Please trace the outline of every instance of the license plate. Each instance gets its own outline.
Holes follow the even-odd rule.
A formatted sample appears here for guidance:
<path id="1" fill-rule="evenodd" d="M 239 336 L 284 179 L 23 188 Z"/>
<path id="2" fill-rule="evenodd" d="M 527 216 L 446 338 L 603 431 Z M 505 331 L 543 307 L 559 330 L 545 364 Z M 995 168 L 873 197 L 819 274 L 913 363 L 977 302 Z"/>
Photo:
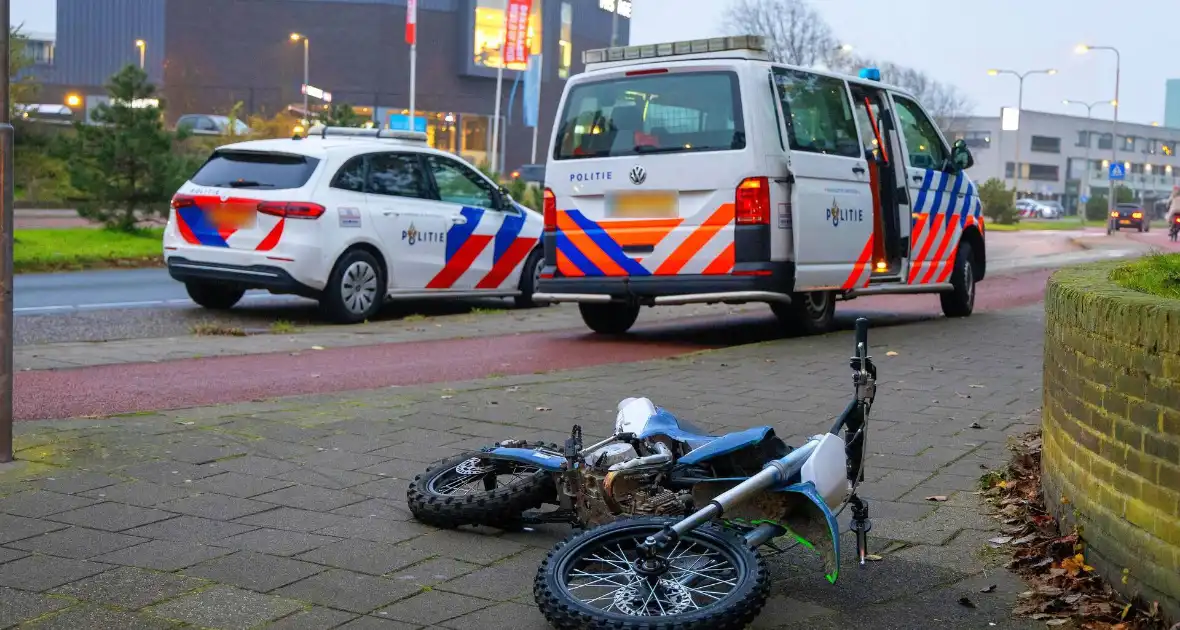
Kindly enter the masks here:
<path id="1" fill-rule="evenodd" d="M 1131 223 L 1131 221 L 1127 220 L 1121 220 L 1119 221 L 1120 225 L 1130 225 Z"/>
<path id="2" fill-rule="evenodd" d="M 211 224 L 219 229 L 248 229 L 254 227 L 256 219 L 256 210 L 251 206 L 222 204 L 209 209 L 208 216 Z"/>
<path id="3" fill-rule="evenodd" d="M 678 193 L 674 191 L 644 191 L 638 192 L 616 193 L 607 197 L 607 215 L 613 218 L 674 218 L 679 216 L 678 201 Z"/>

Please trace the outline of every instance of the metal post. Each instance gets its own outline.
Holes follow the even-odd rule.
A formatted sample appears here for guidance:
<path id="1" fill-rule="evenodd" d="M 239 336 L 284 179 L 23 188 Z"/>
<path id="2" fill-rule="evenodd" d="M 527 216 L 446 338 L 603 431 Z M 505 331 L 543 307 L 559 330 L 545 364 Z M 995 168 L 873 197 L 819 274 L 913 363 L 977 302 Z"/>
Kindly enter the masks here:
<path id="1" fill-rule="evenodd" d="M 497 168 L 499 153 L 500 118 L 501 106 L 503 77 L 505 64 L 504 56 L 506 45 L 506 41 L 500 45 L 500 62 L 498 65 L 495 98 L 492 133 L 492 139 L 489 163 L 490 169 L 498 177 L 501 171 Z"/>
<path id="2" fill-rule="evenodd" d="M 1021 165 L 1020 161 L 1021 153 L 1021 130 L 1023 126 L 1022 114 L 1023 86 L 1026 74 L 1018 75 L 1019 79 L 1018 106 L 1016 137 L 1014 180 L 1013 203 L 1019 199 L 1019 185 L 1021 174 Z"/>
<path id="3" fill-rule="evenodd" d="M 543 61 L 544 55 L 542 54 L 537 56 L 537 70 L 538 110 L 536 119 L 534 122 L 534 129 L 532 143 L 532 147 L 530 164 L 536 164 L 537 150 L 539 130 L 540 116 L 539 108 L 541 100 L 540 96 L 543 91 Z"/>
<path id="4" fill-rule="evenodd" d="M 0 127 L 0 463 L 10 462 L 13 458 L 13 230 L 13 145 L 14 130 L 10 122 L 10 42 L 9 38 L 10 0 L 0 0 L 0 18 L 6 26 L 0 46 Z"/>
<path id="5" fill-rule="evenodd" d="M 410 84 L 409 107 L 410 114 L 409 123 L 409 131 L 414 131 L 415 127 L 414 123 L 416 114 L 416 41 L 411 45 L 410 52 Z"/>
<path id="6" fill-rule="evenodd" d="M 305 120 L 305 124 L 310 128 L 311 120 L 308 105 L 308 88 L 310 87 L 309 78 L 309 39 L 303 35 L 304 51 L 304 75 L 303 104 L 303 108 Z"/>
<path id="7" fill-rule="evenodd" d="M 615 47 L 617 40 L 617 30 L 619 10 L 619 0 L 612 0 L 612 13 L 611 32 L 610 47 Z"/>
<path id="8" fill-rule="evenodd" d="M 1109 48 L 1116 53 L 1116 74 L 1115 99 L 1113 104 L 1114 110 L 1112 125 L 1112 165 L 1117 162 L 1117 131 L 1119 104 L 1119 90 L 1121 67 L 1121 56 L 1118 50 L 1113 48 Z M 1116 180 L 1110 179 L 1108 206 L 1108 221 L 1110 215 L 1114 210 L 1116 203 Z"/>

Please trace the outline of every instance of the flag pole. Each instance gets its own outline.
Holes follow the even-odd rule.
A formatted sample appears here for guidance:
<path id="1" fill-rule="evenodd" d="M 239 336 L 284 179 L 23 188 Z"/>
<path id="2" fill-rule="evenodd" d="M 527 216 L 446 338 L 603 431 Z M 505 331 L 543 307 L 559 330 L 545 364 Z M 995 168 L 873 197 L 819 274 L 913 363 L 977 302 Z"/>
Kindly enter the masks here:
<path id="1" fill-rule="evenodd" d="M 410 44 L 410 82 L 409 105 L 409 131 L 415 131 L 416 105 L 416 8 L 417 0 L 408 0 L 407 5 L 407 38 Z"/>
<path id="2" fill-rule="evenodd" d="M 543 53 L 537 56 L 536 83 L 538 112 L 534 121 L 534 130 L 533 134 L 531 159 L 530 164 L 536 164 L 539 129 L 539 122 L 540 118 L 539 113 L 540 95 L 542 91 L 543 79 Z"/>

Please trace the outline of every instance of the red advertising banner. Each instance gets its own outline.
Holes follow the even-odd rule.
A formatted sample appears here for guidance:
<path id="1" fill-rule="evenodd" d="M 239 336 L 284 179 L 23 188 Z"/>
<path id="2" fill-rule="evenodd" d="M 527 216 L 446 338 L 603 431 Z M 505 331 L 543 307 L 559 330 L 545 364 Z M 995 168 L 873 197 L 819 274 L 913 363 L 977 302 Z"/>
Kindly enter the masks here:
<path id="1" fill-rule="evenodd" d="M 529 54 L 528 37 L 529 15 L 531 11 L 531 0 L 508 0 L 506 12 L 506 30 L 503 55 L 504 64 L 527 63 Z"/>
<path id="2" fill-rule="evenodd" d="M 417 0 L 407 0 L 407 12 L 406 31 L 405 35 L 407 44 L 416 45 L 416 10 Z"/>

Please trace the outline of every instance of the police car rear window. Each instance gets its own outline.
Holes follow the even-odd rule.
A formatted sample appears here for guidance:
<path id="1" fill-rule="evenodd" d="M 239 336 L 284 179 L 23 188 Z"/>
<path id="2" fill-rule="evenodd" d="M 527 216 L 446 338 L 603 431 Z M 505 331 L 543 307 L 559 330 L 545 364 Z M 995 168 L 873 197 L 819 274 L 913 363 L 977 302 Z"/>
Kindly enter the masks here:
<path id="1" fill-rule="evenodd" d="M 735 73 L 726 71 L 651 74 L 579 84 L 571 88 L 560 116 L 554 158 L 558 160 L 666 153 L 741 150 L 746 146 L 738 80 Z"/>
<path id="2" fill-rule="evenodd" d="M 264 189 L 288 189 L 299 188 L 306 184 L 319 162 L 317 158 L 288 154 L 229 150 L 215 152 L 190 180 L 198 186 Z"/>

